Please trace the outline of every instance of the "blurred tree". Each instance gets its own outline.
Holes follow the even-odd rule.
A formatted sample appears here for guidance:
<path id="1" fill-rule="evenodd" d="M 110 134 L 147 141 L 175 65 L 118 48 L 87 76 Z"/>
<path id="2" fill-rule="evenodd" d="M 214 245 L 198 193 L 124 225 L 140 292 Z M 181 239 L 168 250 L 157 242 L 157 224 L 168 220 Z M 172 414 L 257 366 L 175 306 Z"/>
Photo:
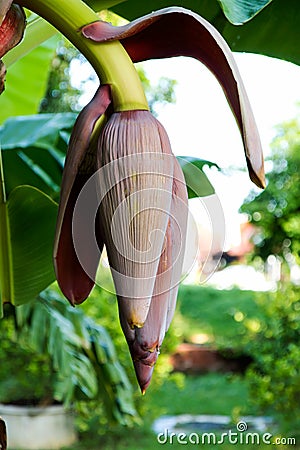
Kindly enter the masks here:
<path id="1" fill-rule="evenodd" d="M 79 112 L 82 108 L 82 94 L 91 90 L 96 91 L 98 79 L 92 68 L 88 64 L 85 58 L 66 40 L 61 40 L 58 45 L 54 56 L 51 63 L 46 91 L 44 97 L 41 101 L 39 111 L 40 113 Z M 167 103 L 174 103 L 176 99 L 174 89 L 176 85 L 176 80 L 165 77 L 160 77 L 156 85 L 152 85 L 142 64 L 137 64 L 137 70 L 144 88 L 151 112 L 157 116 L 157 105 L 163 105 Z M 108 17 L 112 16 L 111 12 Z M 72 61 L 74 65 L 72 69 Z"/>
<path id="2" fill-rule="evenodd" d="M 137 70 L 140 78 L 148 101 L 149 107 L 152 113 L 156 116 L 157 114 L 157 109 L 158 105 L 164 105 L 168 103 L 175 103 L 176 99 L 174 88 L 175 88 L 177 81 L 166 77 L 160 77 L 156 85 L 152 85 L 142 65 L 138 65 Z"/>
<path id="3" fill-rule="evenodd" d="M 77 49 L 72 46 L 67 40 L 61 40 L 58 45 L 54 56 L 51 62 L 49 73 L 47 88 L 44 98 L 41 101 L 39 111 L 40 113 L 59 112 L 70 112 L 79 110 L 78 103 L 81 93 L 80 89 L 73 87 L 71 82 L 70 65 L 72 59 L 80 57 Z"/>
<path id="4" fill-rule="evenodd" d="M 282 124 L 277 127 L 277 134 L 272 143 L 272 153 L 267 165 L 270 169 L 267 174 L 267 188 L 258 195 L 252 191 L 241 208 L 241 211 L 248 214 L 250 220 L 253 224 L 257 225 L 259 230 L 254 239 L 254 255 L 258 255 L 265 261 L 270 254 L 281 256 L 289 263 L 293 258 L 299 261 L 300 255 L 300 204 L 299 200 L 300 194 L 300 116 Z"/>

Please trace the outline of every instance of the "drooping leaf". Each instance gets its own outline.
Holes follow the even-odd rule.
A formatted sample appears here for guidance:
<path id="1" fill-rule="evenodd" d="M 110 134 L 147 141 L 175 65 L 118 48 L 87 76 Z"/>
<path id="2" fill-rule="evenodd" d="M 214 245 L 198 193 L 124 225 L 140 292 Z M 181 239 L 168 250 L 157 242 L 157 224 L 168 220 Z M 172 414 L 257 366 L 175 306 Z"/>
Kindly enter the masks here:
<path id="1" fill-rule="evenodd" d="M 3 162 L 5 173 L 5 184 L 7 195 L 17 186 L 26 184 L 34 186 L 46 193 L 52 197 L 56 198 L 59 192 L 65 155 L 67 147 L 68 138 L 76 118 L 76 114 L 70 113 L 61 113 L 56 114 L 44 114 L 28 116 L 12 117 L 5 122 L 0 130 Z"/>
<path id="2" fill-rule="evenodd" d="M 298 0 L 278 0 L 274 1 L 269 0 L 180 0 L 179 5 L 198 13 L 219 30 L 233 51 L 238 51 L 256 53 L 287 60 L 300 65 L 300 47 L 294 44 L 300 40 L 300 29 L 299 25 L 300 13 Z M 141 16 L 162 8 L 175 5 L 173 0 L 151 0 L 147 1 L 133 0 L 86 0 L 84 1 L 97 12 L 108 7 L 117 14 L 129 20 L 133 20 Z M 242 26 L 237 26 L 229 22 L 230 20 L 239 23 L 246 21 Z M 224 11 L 229 19 L 225 18 Z"/>
<path id="3" fill-rule="evenodd" d="M 97 21 L 83 27 L 81 31 L 84 36 L 95 42 L 104 42 L 116 40 L 120 41 L 130 56 L 133 62 L 138 62 L 156 58 L 162 58 L 178 56 L 187 56 L 195 58 L 204 64 L 215 76 L 222 87 L 235 118 L 241 134 L 250 179 L 258 186 L 262 188 L 265 186 L 263 156 L 259 134 L 242 78 L 232 53 L 226 42 L 218 31 L 207 20 L 195 13 L 179 7 L 171 7 L 162 9 L 142 17 L 128 24 L 116 27 L 106 22 Z"/>
<path id="4" fill-rule="evenodd" d="M 55 279 L 54 271 L 52 263 L 52 251 L 57 210 L 57 204 L 49 197 L 34 187 L 28 186 L 20 186 L 12 191 L 7 202 L 1 204 L 0 215 L 1 231 L 0 254 L 0 291 L 2 302 L 10 302 L 16 305 L 20 305 L 32 300 Z"/>
<path id="5" fill-rule="evenodd" d="M 182 169 L 187 187 L 188 195 L 189 198 L 202 197 L 214 194 L 215 190 L 213 186 L 209 180 L 203 169 L 204 166 L 220 168 L 217 164 L 209 161 L 187 156 L 181 156 L 177 158 L 179 163 Z"/>
<path id="6" fill-rule="evenodd" d="M 26 114 L 35 114 L 38 110 L 40 101 L 46 89 L 51 59 L 53 56 L 57 41 L 55 36 L 32 51 L 9 68 L 6 75 L 6 89 L 2 94 L 0 100 L 0 123 L 3 123 L 8 117 Z"/>

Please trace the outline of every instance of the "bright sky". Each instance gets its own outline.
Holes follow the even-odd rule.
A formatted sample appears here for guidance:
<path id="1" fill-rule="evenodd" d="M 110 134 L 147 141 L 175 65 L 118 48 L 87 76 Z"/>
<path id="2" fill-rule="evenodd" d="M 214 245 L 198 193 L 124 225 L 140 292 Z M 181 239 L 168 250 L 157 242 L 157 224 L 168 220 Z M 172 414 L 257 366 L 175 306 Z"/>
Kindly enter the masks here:
<path id="1" fill-rule="evenodd" d="M 242 143 L 236 123 L 220 86 L 213 75 L 199 62 L 189 58 L 174 58 L 164 60 L 147 62 L 144 66 L 149 77 L 154 83 L 162 76 L 173 78 L 178 81 L 176 88 L 176 104 L 163 106 L 160 110 L 158 117 L 167 130 L 171 143 L 173 151 L 176 155 L 188 155 L 210 160 L 215 162 L 228 173 L 228 177 L 209 169 L 207 173 L 214 186 L 223 206 L 226 222 L 227 243 L 236 242 L 236 233 L 240 219 L 237 212 L 245 197 L 254 186 L 246 173 L 238 173 L 228 170 L 232 166 L 246 168 Z M 275 125 L 295 116 L 297 112 L 297 103 L 300 99 L 300 67 L 290 63 L 259 55 L 235 53 L 235 57 L 239 68 L 254 112 L 261 138 L 265 155 L 269 155 L 269 145 L 275 134 Z"/>

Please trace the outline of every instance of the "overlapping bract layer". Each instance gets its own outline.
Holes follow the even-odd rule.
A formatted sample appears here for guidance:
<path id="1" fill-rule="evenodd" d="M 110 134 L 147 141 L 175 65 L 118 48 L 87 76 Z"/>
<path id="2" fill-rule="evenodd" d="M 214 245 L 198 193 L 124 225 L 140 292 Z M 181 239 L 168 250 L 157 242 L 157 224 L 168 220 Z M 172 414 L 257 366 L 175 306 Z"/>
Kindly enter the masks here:
<path id="1" fill-rule="evenodd" d="M 167 135 L 160 123 L 147 111 L 130 111 L 132 112 L 115 113 L 103 129 L 98 156 L 100 166 L 119 160 L 119 164 L 114 164 L 114 169 L 109 171 L 108 176 L 113 178 L 107 185 L 114 185 L 100 206 L 100 217 L 104 226 L 103 233 L 105 243 L 117 293 L 121 325 L 129 345 L 139 383 L 143 393 L 149 384 L 154 365 L 164 336 L 174 312 L 174 304 L 181 275 L 185 244 L 187 213 L 187 192 L 181 168 L 172 153 Z"/>
<path id="2" fill-rule="evenodd" d="M 25 28 L 26 22 L 24 11 L 21 7 L 12 3 L 12 1 L 5 0 L 1 2 L 0 7 L 0 58 L 1 58 L 10 50 L 18 44 L 21 40 L 23 36 Z M 5 79 L 6 71 L 5 67 L 2 61 L 0 60 L 0 94 L 3 92 Z"/>
<path id="3" fill-rule="evenodd" d="M 92 100 L 80 113 L 75 124 L 70 141 L 63 174 L 54 248 L 54 263 L 57 279 L 63 293 L 73 305 L 79 304 L 86 299 L 94 285 L 94 279 L 99 261 L 98 257 L 94 255 L 94 250 L 87 248 L 88 256 L 88 273 L 82 266 L 78 259 L 74 245 L 72 234 L 72 224 L 74 207 L 80 192 L 87 181 L 97 171 L 96 156 L 96 145 L 92 145 L 91 141 L 91 137 L 97 122 L 104 114 L 111 101 L 109 86 L 105 85 L 99 89 Z M 98 245 L 102 247 L 101 237 L 98 232 Z M 84 241 L 84 231 L 82 235 Z"/>

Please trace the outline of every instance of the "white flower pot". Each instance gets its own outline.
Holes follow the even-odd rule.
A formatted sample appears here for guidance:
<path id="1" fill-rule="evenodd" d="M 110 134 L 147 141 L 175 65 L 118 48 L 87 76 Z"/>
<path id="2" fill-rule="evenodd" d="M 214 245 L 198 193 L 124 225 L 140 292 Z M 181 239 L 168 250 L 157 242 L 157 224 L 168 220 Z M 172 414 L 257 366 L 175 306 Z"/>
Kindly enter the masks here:
<path id="1" fill-rule="evenodd" d="M 45 407 L 34 407 L 7 405 L 0 404 L 0 415 L 6 422 L 7 431 L 8 449 L 20 449 L 43 450 L 58 449 L 64 446 L 68 446 L 75 442 L 77 438 L 74 425 L 74 420 L 72 414 L 61 405 L 57 405 Z"/>

